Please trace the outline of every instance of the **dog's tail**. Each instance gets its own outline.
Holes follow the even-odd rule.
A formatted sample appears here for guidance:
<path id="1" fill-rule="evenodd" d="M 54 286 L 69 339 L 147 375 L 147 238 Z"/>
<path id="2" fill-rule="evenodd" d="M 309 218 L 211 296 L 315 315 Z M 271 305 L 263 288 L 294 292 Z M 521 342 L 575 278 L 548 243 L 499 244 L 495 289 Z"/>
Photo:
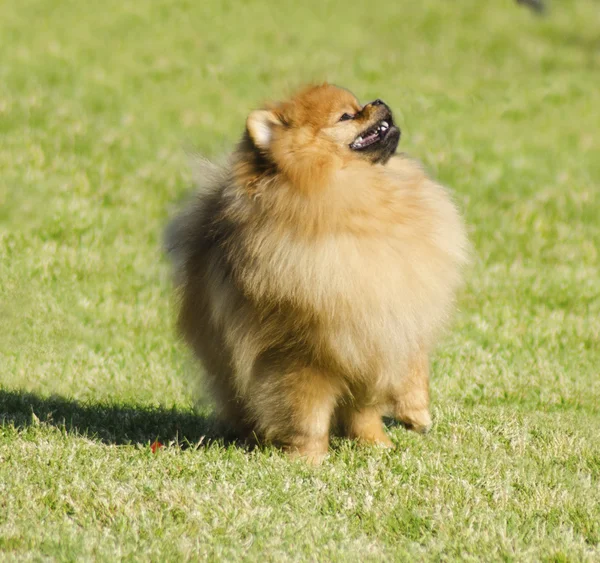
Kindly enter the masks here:
<path id="1" fill-rule="evenodd" d="M 176 216 L 170 221 L 165 230 L 163 236 L 163 247 L 165 252 L 171 261 L 173 270 L 173 279 L 176 286 L 180 286 L 184 280 L 184 274 L 185 268 L 189 255 L 187 240 L 188 236 L 188 228 L 186 218 L 186 212 L 184 211 Z"/>
<path id="2" fill-rule="evenodd" d="M 194 243 L 198 240 L 199 230 L 203 228 L 202 221 L 198 221 L 204 214 L 202 213 L 208 195 L 214 192 L 221 183 L 225 170 L 223 166 L 212 162 L 199 155 L 193 155 L 192 166 L 195 188 L 193 193 L 187 200 L 180 211 L 169 222 L 163 234 L 163 249 L 172 262 L 174 283 L 177 287 L 184 282 L 184 278 L 186 265 L 194 250 Z"/>

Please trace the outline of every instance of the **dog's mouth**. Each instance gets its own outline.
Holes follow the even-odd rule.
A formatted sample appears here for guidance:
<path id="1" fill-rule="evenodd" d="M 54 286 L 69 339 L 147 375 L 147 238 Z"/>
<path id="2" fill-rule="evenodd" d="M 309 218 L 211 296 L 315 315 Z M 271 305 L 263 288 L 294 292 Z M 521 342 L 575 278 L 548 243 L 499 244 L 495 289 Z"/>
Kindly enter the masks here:
<path id="1" fill-rule="evenodd" d="M 393 129 L 397 129 L 391 117 L 387 117 L 377 122 L 377 123 L 358 135 L 354 141 L 349 145 L 352 150 L 360 151 L 372 146 L 386 139 L 389 134 Z"/>

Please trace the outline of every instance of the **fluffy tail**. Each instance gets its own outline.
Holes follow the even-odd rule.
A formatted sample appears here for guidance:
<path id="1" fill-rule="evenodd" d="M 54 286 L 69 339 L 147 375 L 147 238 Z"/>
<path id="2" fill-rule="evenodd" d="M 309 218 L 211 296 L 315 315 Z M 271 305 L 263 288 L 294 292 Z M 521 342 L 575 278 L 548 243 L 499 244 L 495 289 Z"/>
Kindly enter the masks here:
<path id="1" fill-rule="evenodd" d="M 184 282 L 185 267 L 193 251 L 194 240 L 198 237 L 198 229 L 202 229 L 202 225 L 199 221 L 207 196 L 220 186 L 226 173 L 226 167 L 220 164 L 216 164 L 201 156 L 195 155 L 192 161 L 192 166 L 195 189 L 193 194 L 168 224 L 163 234 L 163 248 L 173 264 L 173 277 L 176 287 Z"/>
<path id="2" fill-rule="evenodd" d="M 183 281 L 184 270 L 189 255 L 186 249 L 187 228 L 184 214 L 179 214 L 172 219 L 167 226 L 164 232 L 163 239 L 163 247 L 172 264 L 173 270 L 173 279 L 176 286 L 180 286 Z"/>

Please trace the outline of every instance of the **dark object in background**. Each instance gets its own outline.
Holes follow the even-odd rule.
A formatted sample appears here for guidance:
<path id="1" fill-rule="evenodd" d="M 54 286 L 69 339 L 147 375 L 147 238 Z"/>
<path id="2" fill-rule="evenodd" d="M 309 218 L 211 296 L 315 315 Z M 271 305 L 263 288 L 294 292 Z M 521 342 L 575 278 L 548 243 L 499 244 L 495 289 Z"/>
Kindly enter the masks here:
<path id="1" fill-rule="evenodd" d="M 517 4 L 522 4 L 527 6 L 537 13 L 541 14 L 545 12 L 546 6 L 545 2 L 542 0 L 516 0 Z"/>

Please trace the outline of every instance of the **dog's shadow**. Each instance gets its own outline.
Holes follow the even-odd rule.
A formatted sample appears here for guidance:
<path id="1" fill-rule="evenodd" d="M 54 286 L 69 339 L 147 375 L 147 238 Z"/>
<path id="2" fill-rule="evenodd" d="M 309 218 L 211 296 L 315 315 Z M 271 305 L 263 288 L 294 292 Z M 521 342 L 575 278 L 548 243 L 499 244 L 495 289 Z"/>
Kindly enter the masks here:
<path id="1" fill-rule="evenodd" d="M 52 426 L 73 435 L 79 435 L 105 444 L 116 445 L 140 445 L 148 447 L 156 441 L 166 444 L 175 443 L 182 449 L 204 447 L 214 444 L 236 447 L 249 452 L 261 445 L 256 437 L 241 438 L 233 433 L 209 412 L 139 405 L 123 405 L 113 402 L 82 402 L 54 395 L 47 397 L 24 391 L 0 389 L 0 425 L 11 425 L 21 430 L 31 426 Z M 400 422 L 385 418 L 384 423 L 388 428 L 407 427 Z M 339 439 L 340 435 L 334 432 L 333 436 Z"/>
<path id="2" fill-rule="evenodd" d="M 242 445 L 217 420 L 212 414 L 174 408 L 123 405 L 113 402 L 81 402 L 57 396 L 43 397 L 30 392 L 0 389 L 0 425 L 13 425 L 18 429 L 24 429 L 30 426 L 41 425 L 50 425 L 72 434 L 81 435 L 106 444 L 127 445 L 148 445 L 156 440 L 164 444 L 175 442 L 184 447 L 210 444 L 215 442 L 225 445 Z"/>

